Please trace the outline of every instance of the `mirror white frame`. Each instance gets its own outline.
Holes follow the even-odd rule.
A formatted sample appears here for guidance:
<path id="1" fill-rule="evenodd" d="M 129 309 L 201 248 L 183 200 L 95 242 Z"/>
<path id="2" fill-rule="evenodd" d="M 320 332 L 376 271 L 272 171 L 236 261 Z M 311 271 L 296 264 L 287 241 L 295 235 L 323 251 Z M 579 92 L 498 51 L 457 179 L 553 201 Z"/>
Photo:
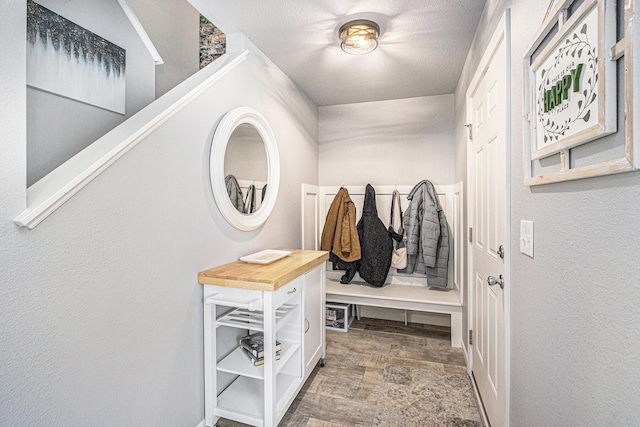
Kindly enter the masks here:
<path id="1" fill-rule="evenodd" d="M 263 116 L 255 110 L 248 107 L 240 107 L 227 112 L 221 120 L 215 131 L 212 143 L 210 159 L 210 176 L 213 193 L 217 205 L 224 218 L 233 226 L 242 231 L 250 231 L 258 228 L 264 224 L 273 210 L 278 195 L 280 172 L 279 155 L 275 137 L 272 130 Z M 254 126 L 261 138 L 265 146 L 268 169 L 267 177 L 268 189 L 260 207 L 257 211 L 251 214 L 244 214 L 238 211 L 232 204 L 226 189 L 224 165 L 226 149 L 232 134 L 237 127 L 245 123 Z"/>

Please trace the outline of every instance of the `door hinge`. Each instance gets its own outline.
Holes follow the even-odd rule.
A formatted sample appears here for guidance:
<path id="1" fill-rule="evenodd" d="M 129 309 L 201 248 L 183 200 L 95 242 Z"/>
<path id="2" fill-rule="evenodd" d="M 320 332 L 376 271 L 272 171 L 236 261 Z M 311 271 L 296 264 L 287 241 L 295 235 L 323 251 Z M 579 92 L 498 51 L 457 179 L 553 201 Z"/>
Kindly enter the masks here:
<path id="1" fill-rule="evenodd" d="M 468 235 L 469 243 L 473 243 L 473 228 L 471 227 L 469 227 L 468 231 Z"/>
<path id="2" fill-rule="evenodd" d="M 465 127 L 467 127 L 468 133 L 468 139 L 471 140 L 472 140 L 472 124 L 466 124 Z"/>
<path id="3" fill-rule="evenodd" d="M 469 345 L 473 345 L 473 331 L 471 330 L 469 330 Z"/>

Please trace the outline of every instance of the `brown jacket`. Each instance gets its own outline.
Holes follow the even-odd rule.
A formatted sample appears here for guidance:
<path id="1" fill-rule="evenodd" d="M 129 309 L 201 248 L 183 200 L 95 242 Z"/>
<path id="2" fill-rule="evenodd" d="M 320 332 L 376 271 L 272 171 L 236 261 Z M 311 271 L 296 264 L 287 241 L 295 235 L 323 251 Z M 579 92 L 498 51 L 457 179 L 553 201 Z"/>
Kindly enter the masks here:
<path id="1" fill-rule="evenodd" d="M 335 197 L 331 205 L 327 215 L 321 238 L 321 250 L 330 251 L 344 261 L 349 262 L 358 261 L 361 257 L 361 248 L 356 227 L 356 209 L 346 189 L 341 188 Z"/>

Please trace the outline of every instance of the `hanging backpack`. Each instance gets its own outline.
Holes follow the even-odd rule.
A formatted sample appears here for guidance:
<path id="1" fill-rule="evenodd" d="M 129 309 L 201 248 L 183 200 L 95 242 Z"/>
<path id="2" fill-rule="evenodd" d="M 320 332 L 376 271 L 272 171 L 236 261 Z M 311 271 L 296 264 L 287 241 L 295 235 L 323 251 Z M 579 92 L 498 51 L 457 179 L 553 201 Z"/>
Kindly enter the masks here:
<path id="1" fill-rule="evenodd" d="M 407 239 L 403 224 L 403 213 L 401 205 L 400 194 L 397 190 L 394 190 L 392 196 L 390 219 L 388 230 L 391 236 L 395 241 L 393 244 L 393 248 L 391 262 L 391 267 L 395 268 L 399 270 L 407 267 L 407 252 L 406 245 Z M 396 202 L 398 207 L 400 228 L 399 228 L 398 232 L 395 232 L 394 225 L 394 217 Z"/>
<path id="2" fill-rule="evenodd" d="M 357 229 L 361 248 L 361 258 L 358 270 L 360 277 L 368 283 L 376 287 L 382 287 L 384 284 L 391 265 L 391 260 L 393 248 L 392 238 L 387 229 L 378 216 L 375 199 L 375 191 L 371 185 L 367 184 L 365 195 L 364 204 L 361 218 L 357 225 Z"/>

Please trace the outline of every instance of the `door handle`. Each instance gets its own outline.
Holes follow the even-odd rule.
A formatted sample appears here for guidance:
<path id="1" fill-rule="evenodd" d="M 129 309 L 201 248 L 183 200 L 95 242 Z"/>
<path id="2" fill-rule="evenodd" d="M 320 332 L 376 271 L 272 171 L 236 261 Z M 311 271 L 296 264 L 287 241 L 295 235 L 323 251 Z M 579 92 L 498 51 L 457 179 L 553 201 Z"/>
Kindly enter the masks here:
<path id="1" fill-rule="evenodd" d="M 494 278 L 496 277 L 490 276 L 488 277 L 487 282 L 489 286 L 499 285 L 501 289 L 504 289 L 504 280 L 502 275 L 500 275 L 499 278 Z"/>

